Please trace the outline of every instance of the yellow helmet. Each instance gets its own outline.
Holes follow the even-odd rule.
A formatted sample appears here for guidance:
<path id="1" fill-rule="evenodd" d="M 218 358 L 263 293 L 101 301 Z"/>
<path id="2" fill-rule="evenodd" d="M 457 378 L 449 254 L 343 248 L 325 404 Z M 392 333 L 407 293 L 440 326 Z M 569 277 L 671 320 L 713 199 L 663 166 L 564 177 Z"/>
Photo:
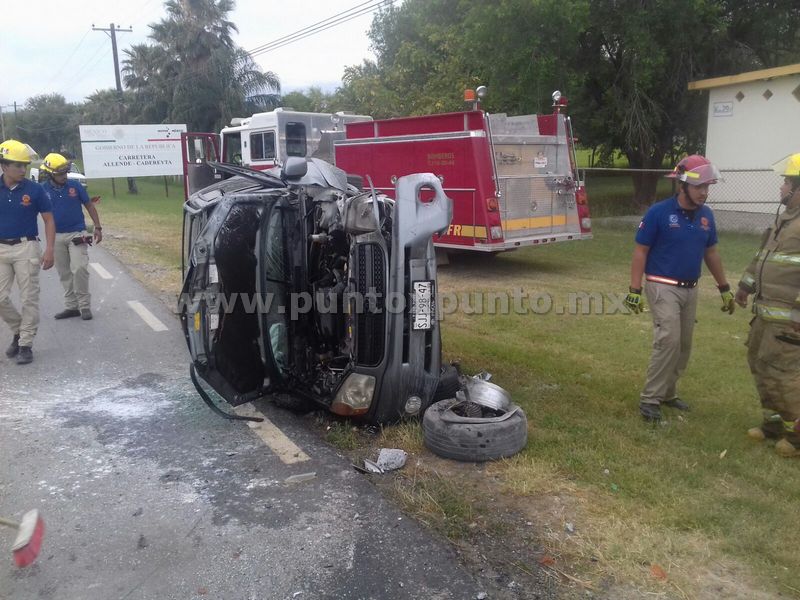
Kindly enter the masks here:
<path id="1" fill-rule="evenodd" d="M 44 159 L 41 166 L 41 170 L 49 174 L 66 173 L 69 171 L 70 165 L 70 161 L 62 155 L 57 153 L 49 153 Z"/>
<path id="2" fill-rule="evenodd" d="M 796 153 L 790 155 L 779 161 L 772 166 L 773 170 L 784 177 L 800 177 L 800 153 Z"/>
<path id="3" fill-rule="evenodd" d="M 17 140 L 9 139 L 0 144 L 0 162 L 17 162 L 29 164 L 35 154 L 31 147 Z"/>

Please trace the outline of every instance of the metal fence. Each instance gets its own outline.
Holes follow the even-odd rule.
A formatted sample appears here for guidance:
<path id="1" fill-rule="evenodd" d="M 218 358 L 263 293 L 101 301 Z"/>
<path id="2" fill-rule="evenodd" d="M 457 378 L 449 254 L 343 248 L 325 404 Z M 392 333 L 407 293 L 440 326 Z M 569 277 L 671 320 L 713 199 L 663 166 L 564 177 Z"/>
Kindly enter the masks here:
<path id="1" fill-rule="evenodd" d="M 726 231 L 761 232 L 773 222 L 779 201 L 779 188 L 783 180 L 781 176 L 770 169 L 731 169 L 721 171 L 722 179 L 711 187 L 707 203 L 714 211 L 719 230 Z M 657 199 L 663 199 L 675 193 L 676 188 L 674 180 L 663 178 L 670 170 L 647 170 L 595 168 L 580 169 L 585 183 L 593 218 L 638 217 L 642 210 L 633 203 L 634 191 L 632 175 L 637 172 L 657 173 L 662 177 L 657 187 Z"/>

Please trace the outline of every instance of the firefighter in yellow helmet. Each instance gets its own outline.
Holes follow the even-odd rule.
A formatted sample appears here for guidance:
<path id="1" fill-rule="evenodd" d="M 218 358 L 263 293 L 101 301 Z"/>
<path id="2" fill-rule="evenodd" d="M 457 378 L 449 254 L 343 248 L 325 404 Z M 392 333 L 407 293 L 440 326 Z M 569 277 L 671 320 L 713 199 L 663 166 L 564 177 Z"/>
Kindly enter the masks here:
<path id="1" fill-rule="evenodd" d="M 55 227 L 50 199 L 42 186 L 26 178 L 26 170 L 31 161 L 32 151 L 29 146 L 11 138 L 0 144 L 0 167 L 2 174 L 0 181 L 0 316 L 12 330 L 13 340 L 6 352 L 7 357 L 16 359 L 17 364 L 27 364 L 33 360 L 32 345 L 39 323 L 39 270 L 53 267 L 54 253 Z M 46 247 L 43 254 L 38 241 L 38 226 L 37 217 L 40 213 L 45 226 Z M 19 312 L 10 300 L 10 291 L 15 280 L 18 286 L 21 306 Z"/>
<path id="2" fill-rule="evenodd" d="M 89 288 L 88 247 L 92 241 L 99 243 L 102 239 L 102 229 L 98 213 L 81 183 L 68 179 L 71 161 L 59 153 L 50 153 L 44 159 L 41 168 L 46 178 L 42 185 L 49 196 L 53 205 L 53 212 L 56 228 L 55 253 L 55 265 L 64 290 L 65 309 L 55 314 L 56 319 L 80 317 L 84 320 L 92 320 L 92 316 Z M 93 236 L 90 236 L 86 230 L 84 207 L 94 222 Z"/>
<path id="3" fill-rule="evenodd" d="M 736 303 L 745 308 L 749 294 L 753 296 L 753 318 L 747 343 L 749 364 L 760 398 L 763 416 L 761 425 L 750 429 L 747 435 L 756 440 L 777 439 L 776 452 L 783 457 L 800 456 L 800 335 L 800 153 L 796 153 L 777 163 L 773 167 L 784 179 L 780 189 L 781 203 L 773 226 L 764 233 L 759 251 L 746 269 L 738 285 Z"/>

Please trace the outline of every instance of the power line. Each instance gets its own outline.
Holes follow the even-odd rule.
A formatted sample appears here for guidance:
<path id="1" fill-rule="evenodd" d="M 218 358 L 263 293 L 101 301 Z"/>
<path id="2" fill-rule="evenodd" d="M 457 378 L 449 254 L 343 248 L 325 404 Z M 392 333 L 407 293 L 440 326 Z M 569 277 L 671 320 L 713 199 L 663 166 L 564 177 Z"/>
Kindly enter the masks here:
<path id="1" fill-rule="evenodd" d="M 75 84 L 81 82 L 99 62 L 102 57 L 103 59 L 105 49 L 110 40 L 106 39 L 103 39 L 94 55 L 84 64 L 84 66 L 78 69 L 76 75 L 70 84 Z"/>
<path id="2" fill-rule="evenodd" d="M 392 4 L 394 0 L 369 0 L 325 19 L 250 50 L 248 53 L 253 57 L 266 53 L 316 34 L 366 14 L 373 12 L 379 8 Z"/>
<path id="3" fill-rule="evenodd" d="M 78 49 L 89 34 L 90 30 L 86 30 L 83 36 L 67 57 L 59 68 L 55 72 L 48 82 L 49 85 L 56 79 L 62 75 L 64 71 L 63 70 Z"/>

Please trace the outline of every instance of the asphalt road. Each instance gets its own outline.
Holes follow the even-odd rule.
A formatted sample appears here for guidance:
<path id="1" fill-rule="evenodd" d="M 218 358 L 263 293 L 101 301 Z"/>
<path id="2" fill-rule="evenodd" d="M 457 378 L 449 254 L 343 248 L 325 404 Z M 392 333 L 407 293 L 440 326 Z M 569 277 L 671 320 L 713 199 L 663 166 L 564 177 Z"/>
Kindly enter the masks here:
<path id="1" fill-rule="evenodd" d="M 349 463 L 290 415 L 264 403 L 247 409 L 262 411 L 270 421 L 258 428 L 217 418 L 198 397 L 188 378 L 188 357 L 179 323 L 167 308 L 147 292 L 102 247 L 90 250 L 94 321 L 52 319 L 62 307 L 62 293 L 55 269 L 41 273 L 41 325 L 34 344 L 34 363 L 20 367 L 0 353 L 0 516 L 18 519 L 27 510 L 39 507 L 47 525 L 40 559 L 24 570 L 14 567 L 11 554 L 12 530 L 0 530 L 0 598 L 13 600 L 322 599 L 467 599 L 483 597 L 481 587 L 457 562 L 452 551 L 390 505 L 363 475 L 354 472 Z M 0 322 L 0 344 L 4 349 L 11 336 Z"/>

